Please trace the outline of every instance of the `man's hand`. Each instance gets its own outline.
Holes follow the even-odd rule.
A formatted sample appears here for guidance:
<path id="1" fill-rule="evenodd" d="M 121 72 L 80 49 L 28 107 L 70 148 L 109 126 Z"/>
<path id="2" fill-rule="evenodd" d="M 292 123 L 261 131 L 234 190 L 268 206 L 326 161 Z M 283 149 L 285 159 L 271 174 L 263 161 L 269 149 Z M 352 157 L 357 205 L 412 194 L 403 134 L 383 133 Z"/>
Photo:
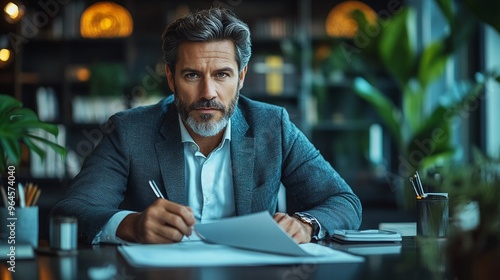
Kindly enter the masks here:
<path id="1" fill-rule="evenodd" d="M 171 243 L 181 241 L 184 235 L 191 236 L 191 227 L 194 225 L 195 221 L 191 208 L 163 199 L 158 199 L 143 212 L 131 214 L 125 217 L 118 227 L 116 235 L 121 239 L 133 242 L 144 243 Z"/>
<path id="2" fill-rule="evenodd" d="M 299 220 L 284 213 L 278 212 L 274 214 L 273 218 L 292 238 L 299 243 L 307 243 L 311 241 L 312 229 L 310 225 L 304 223 Z"/>

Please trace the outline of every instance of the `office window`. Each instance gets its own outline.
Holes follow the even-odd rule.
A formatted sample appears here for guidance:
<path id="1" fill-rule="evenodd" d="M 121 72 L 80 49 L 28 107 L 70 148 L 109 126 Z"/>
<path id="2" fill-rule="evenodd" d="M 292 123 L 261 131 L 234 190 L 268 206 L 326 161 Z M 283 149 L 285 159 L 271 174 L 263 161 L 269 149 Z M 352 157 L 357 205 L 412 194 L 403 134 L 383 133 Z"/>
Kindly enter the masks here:
<path id="1" fill-rule="evenodd" d="M 500 157 L 500 133 L 497 122 L 500 118 L 500 84 L 492 81 L 488 85 L 485 92 L 485 125 L 484 127 L 486 151 L 489 156 Z M 500 46 L 500 35 L 497 31 L 490 27 L 486 27 L 484 31 L 485 34 L 484 39 L 484 58 L 485 70 L 490 71 L 496 71 L 497 74 L 500 74 L 500 55 L 498 52 L 498 46 Z"/>

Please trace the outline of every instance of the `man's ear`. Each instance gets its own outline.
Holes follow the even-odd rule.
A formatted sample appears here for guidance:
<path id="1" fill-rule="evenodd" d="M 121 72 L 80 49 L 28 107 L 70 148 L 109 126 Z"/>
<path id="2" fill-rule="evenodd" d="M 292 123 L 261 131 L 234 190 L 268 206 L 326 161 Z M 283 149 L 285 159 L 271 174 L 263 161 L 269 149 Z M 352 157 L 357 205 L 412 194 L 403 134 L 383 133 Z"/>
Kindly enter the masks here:
<path id="1" fill-rule="evenodd" d="M 249 66 L 245 66 L 242 70 L 239 75 L 239 86 L 238 90 L 241 90 L 243 86 L 246 73 L 247 71 L 247 67 Z"/>
<path id="2" fill-rule="evenodd" d="M 168 85 L 171 91 L 174 92 L 174 76 L 170 69 L 167 65 L 165 65 L 165 69 Z"/>

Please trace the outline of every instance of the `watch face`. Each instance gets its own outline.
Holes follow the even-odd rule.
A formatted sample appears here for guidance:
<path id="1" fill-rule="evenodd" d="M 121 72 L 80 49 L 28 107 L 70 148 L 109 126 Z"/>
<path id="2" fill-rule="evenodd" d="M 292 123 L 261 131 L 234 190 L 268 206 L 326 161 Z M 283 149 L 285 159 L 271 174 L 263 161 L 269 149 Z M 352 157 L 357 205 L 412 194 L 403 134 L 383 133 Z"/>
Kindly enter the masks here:
<path id="1" fill-rule="evenodd" d="M 295 214 L 294 216 L 302 222 L 310 225 L 312 229 L 312 236 L 316 236 L 317 235 L 319 231 L 319 227 L 317 223 L 311 218 L 307 216 L 303 215 Z"/>
<path id="2" fill-rule="evenodd" d="M 297 215 L 294 215 L 296 218 L 305 223 L 307 223 L 311 225 L 312 225 L 312 221 L 309 217 L 296 214 Z"/>

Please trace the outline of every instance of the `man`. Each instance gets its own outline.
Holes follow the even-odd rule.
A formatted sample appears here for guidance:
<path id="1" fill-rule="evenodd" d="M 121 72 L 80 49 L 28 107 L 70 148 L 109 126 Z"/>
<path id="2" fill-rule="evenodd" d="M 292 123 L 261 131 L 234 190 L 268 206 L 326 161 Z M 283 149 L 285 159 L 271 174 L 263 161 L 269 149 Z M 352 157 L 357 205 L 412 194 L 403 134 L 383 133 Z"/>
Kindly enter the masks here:
<path id="1" fill-rule="evenodd" d="M 228 10 L 213 8 L 189 15 L 174 22 L 167 27 L 162 37 L 168 85 L 174 94 L 155 105 L 126 110 L 111 117 L 108 124 L 112 130 L 86 159 L 81 171 L 75 178 L 64 198 L 53 208 L 52 215 L 75 215 L 79 221 L 79 236 L 82 241 L 95 243 L 127 241 L 145 243 L 167 243 L 181 241 L 184 236 L 191 236 L 193 224 L 262 211 L 270 212 L 278 224 L 299 243 L 309 242 L 313 238 L 321 238 L 332 233 L 334 229 L 354 229 L 359 227 L 361 216 L 361 206 L 358 198 L 344 181 L 289 119 L 287 112 L 283 108 L 253 101 L 238 94 L 243 85 L 251 53 L 249 28 Z M 280 183 L 299 203 L 300 212 L 290 216 L 284 213 L 275 213 Z M 158 185 L 165 199 L 158 199 L 147 183 L 153 179 Z"/>

